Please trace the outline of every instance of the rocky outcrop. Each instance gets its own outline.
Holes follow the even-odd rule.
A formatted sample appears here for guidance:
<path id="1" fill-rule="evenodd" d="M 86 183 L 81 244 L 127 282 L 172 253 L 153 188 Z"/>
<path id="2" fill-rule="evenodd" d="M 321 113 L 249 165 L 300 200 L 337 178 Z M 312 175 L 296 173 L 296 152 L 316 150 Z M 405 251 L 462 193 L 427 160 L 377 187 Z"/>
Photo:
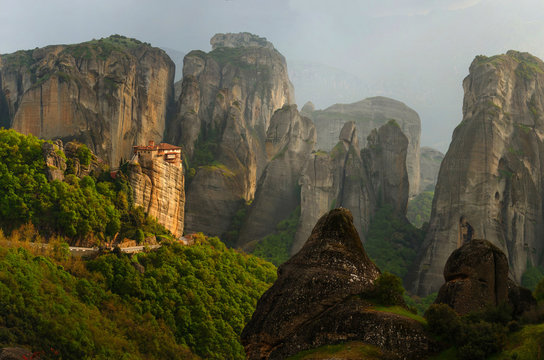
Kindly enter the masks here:
<path id="1" fill-rule="evenodd" d="M 354 225 L 351 213 L 345 209 L 334 209 L 319 219 L 311 235 L 302 249 L 278 269 L 278 278 L 269 290 L 262 296 L 250 321 L 243 330 L 241 337 L 248 359 L 284 359 L 301 351 L 329 344 L 358 340 L 377 346 L 388 352 L 392 358 L 416 359 L 427 353 L 432 344 L 425 334 L 422 324 L 402 316 L 373 310 L 372 304 L 364 299 L 373 291 L 375 281 L 381 273 L 366 254 Z"/>
<path id="2" fill-rule="evenodd" d="M 212 235 L 220 235 L 227 230 L 233 215 L 241 204 L 253 200 L 258 182 L 267 163 L 265 144 L 266 136 L 272 114 L 286 104 L 293 103 L 293 89 L 289 81 L 284 57 L 265 39 L 245 34 L 218 34 L 211 39 L 213 49 L 210 53 L 191 51 L 184 60 L 182 89 L 176 117 L 169 127 L 168 136 L 169 142 L 183 146 L 195 175 L 188 187 L 186 223 L 187 232 L 202 231 Z"/>
<path id="3" fill-rule="evenodd" d="M 73 141 L 63 145 L 62 141 L 58 139 L 52 142 L 44 142 L 42 145 L 42 155 L 46 164 L 45 173 L 49 181 L 57 180 L 62 182 L 67 174 L 72 174 L 80 178 L 89 175 L 97 177 L 106 170 L 106 166 L 102 160 L 94 155 L 85 145 L 78 142 Z"/>
<path id="4" fill-rule="evenodd" d="M 33 354 L 30 350 L 24 348 L 12 347 L 6 347 L 8 348 L 4 348 L 0 349 L 0 360 L 15 360 L 32 359 L 34 355 Z"/>
<path id="5" fill-rule="evenodd" d="M 268 42 L 266 38 L 255 35 L 247 32 L 239 33 L 216 34 L 211 38 L 210 43 L 212 47 L 212 51 L 218 48 L 231 48 L 250 47 L 263 48 L 271 50 L 274 50 L 274 47 L 272 43 Z"/>
<path id="6" fill-rule="evenodd" d="M 408 145 L 408 139 L 400 129 L 396 121 L 390 120 L 386 125 L 372 131 L 367 140 L 367 147 L 363 152 L 363 160 L 366 166 L 374 194 L 376 195 L 378 203 L 385 204 L 391 204 L 395 212 L 402 215 L 406 214 L 406 208 L 408 200 L 408 174 L 405 167 Z"/>
<path id="7" fill-rule="evenodd" d="M 408 139 L 408 147 L 406 163 L 410 185 L 410 197 L 415 196 L 420 190 L 420 140 L 421 126 L 418 114 L 403 103 L 386 97 L 373 97 L 351 104 L 335 104 L 323 110 L 312 111 L 309 115 L 314 122 L 317 130 L 317 147 L 326 151 L 331 150 L 336 143 L 337 135 L 347 121 L 354 121 L 358 130 L 358 137 L 362 140 L 361 147 L 366 147 L 366 139 L 373 129 L 378 128 L 394 118 Z"/>
<path id="8" fill-rule="evenodd" d="M 59 181 L 64 181 L 64 173 L 67 167 L 66 164 L 66 157 L 63 153 L 63 145 L 61 140 L 58 140 L 54 142 L 44 142 L 42 145 L 42 154 L 44 158 L 46 167 L 45 171 L 48 181 L 58 180 Z"/>
<path id="9" fill-rule="evenodd" d="M 438 177 L 440 166 L 444 157 L 444 154 L 437 150 L 429 147 L 421 147 L 420 152 L 420 191 L 434 191 Z"/>
<path id="10" fill-rule="evenodd" d="M 142 206 L 147 214 L 156 218 L 158 223 L 162 225 L 176 237 L 182 237 L 184 228 L 184 210 L 185 200 L 184 177 L 181 163 L 168 163 L 163 157 L 159 157 L 149 154 L 141 154 L 129 163 L 128 178 L 132 188 L 134 204 L 137 206 Z"/>
<path id="11" fill-rule="evenodd" d="M 444 276 L 446 283 L 441 287 L 435 302 L 447 304 L 455 310 L 458 314 L 463 315 L 476 311 L 484 310 L 487 306 L 496 306 L 509 302 L 514 310 L 519 314 L 536 303 L 530 294 L 529 290 L 521 288 L 508 278 L 508 262 L 504 253 L 497 247 L 486 240 L 473 239 L 454 251 L 448 259 L 444 269 Z M 528 301 L 526 294 L 527 290 L 530 297 Z"/>
<path id="12" fill-rule="evenodd" d="M 429 230 L 425 240 L 419 267 L 415 273 L 412 291 L 422 294 L 437 291 L 442 282 L 441 271 L 449 255 L 466 241 L 472 238 L 485 238 L 501 249 L 506 254 L 514 280 L 519 282 L 528 264 L 542 265 L 544 226 L 543 200 L 544 190 L 544 86 L 544 63 L 527 53 L 510 51 L 506 54 L 488 58 L 481 56 L 477 57 L 470 66 L 470 73 L 464 80 L 463 120 L 455 130 L 450 147 L 441 165 L 436 188 Z"/>
<path id="13" fill-rule="evenodd" d="M 426 191 L 434 191 L 435 186 L 438 179 L 438 172 L 444 158 L 444 154 L 437 150 L 429 147 L 424 146 L 420 150 L 421 152 L 419 162 L 419 188 L 421 192 Z"/>
<path id="14" fill-rule="evenodd" d="M 405 216 L 408 196 L 408 180 L 405 162 L 407 139 L 398 126 L 392 121 L 382 126 L 379 130 L 373 131 L 368 140 L 369 147 L 360 152 L 356 124 L 348 121 L 340 132 L 340 141 L 330 153 L 319 151 L 312 154 L 306 163 L 299 181 L 301 188 L 301 214 L 291 253 L 295 253 L 301 248 L 311 231 L 312 226 L 320 216 L 332 208 L 339 206 L 349 209 L 353 214 L 355 226 L 362 234 L 366 233 L 373 215 L 380 204 L 389 204 L 400 216 Z"/>
<path id="15" fill-rule="evenodd" d="M 163 51 L 133 39 L 114 35 L 107 38 L 74 45 L 49 46 L 44 48 L 18 52 L 0 57 L 0 123 L 23 133 L 46 139 L 60 138 L 65 141 L 74 140 L 84 143 L 98 156 L 116 167 L 122 159 L 130 158 L 133 145 L 151 140 L 162 140 L 166 122 L 167 112 L 173 99 L 174 64 Z"/>
<path id="16" fill-rule="evenodd" d="M 275 112 L 270 122 L 265 143 L 266 154 L 269 161 L 259 181 L 255 197 L 244 224 L 241 229 L 238 243 L 240 247 L 254 240 L 258 240 L 274 231 L 276 225 L 295 209 L 300 203 L 300 193 L 298 189 L 298 182 L 302 169 L 316 142 L 316 135 L 315 128 L 310 119 L 303 117 L 298 113 L 296 105 L 287 105 Z"/>

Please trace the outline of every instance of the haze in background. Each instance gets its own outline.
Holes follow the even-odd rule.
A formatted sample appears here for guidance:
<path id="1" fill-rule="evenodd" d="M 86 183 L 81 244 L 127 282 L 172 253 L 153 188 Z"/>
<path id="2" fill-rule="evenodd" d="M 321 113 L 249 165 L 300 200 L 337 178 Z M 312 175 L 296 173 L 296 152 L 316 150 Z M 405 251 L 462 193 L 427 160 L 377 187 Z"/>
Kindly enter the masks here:
<path id="1" fill-rule="evenodd" d="M 462 120 L 462 81 L 474 56 L 499 54 L 511 49 L 529 52 L 544 59 L 544 3 L 540 0 L 411 0 L 350 1 L 286 0 L 267 1 L 261 0 L 168 0 L 164 1 L 124 0 L 67 1 L 63 0 L 36 1 L 24 0 L 14 1 L 0 0 L 0 31 L 3 35 L 0 44 L 0 54 L 60 43 L 75 43 L 117 34 L 133 37 L 151 44 L 185 53 L 193 49 L 210 50 L 209 39 L 217 32 L 251 32 L 268 38 L 287 59 L 299 107 L 311 99 L 319 109 L 337 102 L 353 102 L 370 96 L 385 95 L 404 102 L 420 114 L 422 121 L 422 145 L 447 150 L 453 129 Z"/>

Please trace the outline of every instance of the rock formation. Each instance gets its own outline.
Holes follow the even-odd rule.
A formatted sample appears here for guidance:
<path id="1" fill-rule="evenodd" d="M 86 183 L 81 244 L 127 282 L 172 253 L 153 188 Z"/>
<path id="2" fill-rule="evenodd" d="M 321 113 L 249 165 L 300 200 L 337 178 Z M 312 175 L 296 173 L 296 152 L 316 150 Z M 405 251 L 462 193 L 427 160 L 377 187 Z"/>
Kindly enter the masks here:
<path id="1" fill-rule="evenodd" d="M 436 184 L 441 163 L 444 157 L 444 154 L 437 150 L 429 147 L 421 147 L 420 152 L 420 191 L 434 191 Z"/>
<path id="2" fill-rule="evenodd" d="M 182 145 L 195 175 L 188 187 L 186 222 L 187 231 L 202 231 L 214 235 L 221 235 L 228 227 L 235 212 L 242 203 L 253 201 L 257 183 L 267 163 L 265 141 L 272 114 L 286 104 L 293 103 L 293 90 L 288 78 L 285 59 L 266 39 L 244 33 L 240 34 L 218 34 L 212 38 L 213 51 L 207 53 L 192 50 L 184 59 L 182 88 L 176 117 L 169 126 L 168 136 L 169 142 Z"/>
<path id="3" fill-rule="evenodd" d="M 269 162 L 264 171 L 258 184 L 254 200 L 241 230 L 237 246 L 242 246 L 253 240 L 258 240 L 274 231 L 277 223 L 286 218 L 300 204 L 300 193 L 298 189 L 298 182 L 302 169 L 316 142 L 316 135 L 315 128 L 310 119 L 300 116 L 295 105 L 287 105 L 275 112 L 270 122 L 265 143 L 267 158 Z"/>
<path id="4" fill-rule="evenodd" d="M 451 145 L 441 165 L 436 188 L 429 230 L 425 240 L 419 267 L 415 273 L 412 290 L 420 295 L 437 291 L 442 282 L 441 270 L 451 252 L 472 238 L 485 238 L 501 249 L 506 254 L 514 280 L 519 282 L 528 264 L 542 265 L 544 226 L 543 208 L 544 180 L 544 62 L 526 53 L 510 51 L 505 54 L 491 57 L 479 56 L 471 63 L 469 75 L 464 80 L 463 120 L 454 131 Z"/>
<path id="5" fill-rule="evenodd" d="M 408 143 L 408 139 L 400 129 L 396 121 L 390 120 L 386 125 L 372 131 L 367 140 L 367 148 L 363 150 L 363 160 L 366 166 L 373 192 L 377 198 L 378 203 L 393 205 L 393 210 L 400 214 L 406 214 L 406 208 L 408 200 L 408 175 L 407 171 L 402 171 L 406 162 Z"/>
<path id="6" fill-rule="evenodd" d="M 398 123 L 403 132 L 407 137 L 409 142 L 406 163 L 410 185 L 410 197 L 414 196 L 419 192 L 420 162 L 420 140 L 421 126 L 418 114 L 403 103 L 386 97 L 374 97 L 350 104 L 335 104 L 323 110 L 312 111 L 309 115 L 314 122 L 318 133 L 317 148 L 329 151 L 336 143 L 337 135 L 345 123 L 349 121 L 354 121 L 358 130 L 358 137 L 362 140 L 361 147 L 366 147 L 366 137 L 375 129 L 393 119 Z"/>
<path id="7" fill-rule="evenodd" d="M 49 181 L 57 180 L 62 181 L 64 180 L 64 173 L 67 167 L 66 162 L 66 157 L 62 156 L 63 146 L 62 141 L 58 140 L 54 142 L 44 142 L 42 145 L 42 154 L 44 158 L 46 166 L 46 175 Z"/>
<path id="8" fill-rule="evenodd" d="M 0 126 L 11 127 L 20 132 L 47 139 L 60 138 L 65 141 L 76 140 L 86 144 L 98 156 L 112 165 L 118 165 L 120 160 L 130 157 L 133 145 L 151 140 L 162 140 L 169 106 L 173 99 L 174 64 L 163 51 L 133 39 L 114 35 L 107 38 L 74 45 L 57 45 L 0 56 Z"/>
<path id="9" fill-rule="evenodd" d="M 33 355 L 32 351 L 29 350 L 25 348 L 15 347 L 8 347 L 0 349 L 0 360 L 13 360 L 32 359 Z"/>
<path id="10" fill-rule="evenodd" d="M 153 154 L 146 154 L 144 153 L 133 159 L 129 164 L 128 176 L 133 192 L 133 198 L 135 206 L 142 206 L 147 214 L 156 218 L 158 223 L 162 225 L 176 237 L 182 237 L 184 228 L 184 211 L 185 199 L 184 176 L 181 163 L 179 161 L 171 163 L 167 161 L 164 156 L 157 156 Z"/>
<path id="11" fill-rule="evenodd" d="M 528 289 L 521 288 L 508 278 L 508 262 L 504 253 L 497 247 L 485 240 L 473 239 L 454 251 L 448 259 L 444 269 L 444 277 L 446 282 L 441 288 L 434 303 L 445 303 L 454 309 L 458 314 L 463 315 L 484 309 L 488 306 L 497 306 L 503 303 L 510 302 L 512 307 L 516 312 L 520 313 L 536 303 Z"/>
<path id="12" fill-rule="evenodd" d="M 312 225 L 326 212 L 332 208 L 342 206 L 352 211 L 356 228 L 364 235 L 378 204 L 390 204 L 400 215 L 405 216 L 408 196 L 408 180 L 406 168 L 406 148 L 408 144 L 406 137 L 395 122 L 390 121 L 371 134 L 368 139 L 369 147 L 360 152 L 358 142 L 357 130 L 354 122 L 347 122 L 340 132 L 340 141 L 330 153 L 319 151 L 312 154 L 304 167 L 300 180 L 301 190 L 301 215 L 291 254 L 295 253 L 301 248 L 311 231 Z"/>
<path id="13" fill-rule="evenodd" d="M 90 152 L 84 145 L 75 141 L 69 142 L 64 145 L 59 138 L 53 142 L 44 142 L 42 145 L 42 155 L 45 161 L 46 167 L 45 172 L 49 181 L 57 180 L 62 181 L 64 180 L 66 173 L 72 174 L 80 178 L 89 175 L 97 177 L 105 170 L 106 166 L 103 161 Z M 82 158 L 86 162 L 82 164 Z"/>
<path id="14" fill-rule="evenodd" d="M 374 282 L 381 273 L 366 254 L 354 225 L 351 213 L 345 209 L 334 209 L 320 218 L 302 250 L 278 268 L 278 278 L 271 288 L 262 296 L 250 321 L 243 330 L 241 337 L 248 359 L 283 359 L 298 352 L 328 344 L 357 340 L 377 346 L 389 352 L 392 358 L 421 358 L 432 346 L 431 341 L 426 337 L 423 326 L 415 320 L 385 312 L 376 312 L 365 298 L 374 288 Z"/>

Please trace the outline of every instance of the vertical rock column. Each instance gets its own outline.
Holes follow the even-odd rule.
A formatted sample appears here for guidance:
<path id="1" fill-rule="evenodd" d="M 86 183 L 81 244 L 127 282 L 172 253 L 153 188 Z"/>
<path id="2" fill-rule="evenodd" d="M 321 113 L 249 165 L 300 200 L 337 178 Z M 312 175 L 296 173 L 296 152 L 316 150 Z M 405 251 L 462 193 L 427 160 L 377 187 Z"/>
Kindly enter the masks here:
<path id="1" fill-rule="evenodd" d="M 130 163 L 129 168 L 129 180 L 133 190 L 133 196 L 135 205 L 143 207 L 147 214 L 156 218 L 158 222 L 171 232 L 174 236 L 178 237 L 182 236 L 184 228 L 184 207 L 185 203 L 184 176 L 181 164 L 168 163 L 161 157 L 154 157 L 154 155 L 141 155 L 136 160 Z"/>

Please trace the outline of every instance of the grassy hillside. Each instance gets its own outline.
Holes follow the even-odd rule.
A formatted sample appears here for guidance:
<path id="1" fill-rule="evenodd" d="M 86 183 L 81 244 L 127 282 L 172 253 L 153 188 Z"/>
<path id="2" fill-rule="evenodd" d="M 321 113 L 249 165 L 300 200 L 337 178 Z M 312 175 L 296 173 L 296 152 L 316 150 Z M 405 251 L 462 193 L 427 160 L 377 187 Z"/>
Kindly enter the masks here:
<path id="1" fill-rule="evenodd" d="M 0 236 L 0 347 L 23 346 L 36 351 L 44 351 L 53 358 L 72 359 L 189 359 L 198 356 L 208 359 L 245 359 L 245 354 L 239 340 L 239 334 L 254 311 L 257 300 L 275 279 L 275 266 L 258 258 L 227 249 L 217 238 L 200 237 L 194 246 L 166 245 L 155 251 L 132 256 L 110 253 L 85 262 L 71 257 L 61 242 L 43 251 L 28 242 L 39 235 L 27 229 L 14 231 L 11 237 Z"/>

